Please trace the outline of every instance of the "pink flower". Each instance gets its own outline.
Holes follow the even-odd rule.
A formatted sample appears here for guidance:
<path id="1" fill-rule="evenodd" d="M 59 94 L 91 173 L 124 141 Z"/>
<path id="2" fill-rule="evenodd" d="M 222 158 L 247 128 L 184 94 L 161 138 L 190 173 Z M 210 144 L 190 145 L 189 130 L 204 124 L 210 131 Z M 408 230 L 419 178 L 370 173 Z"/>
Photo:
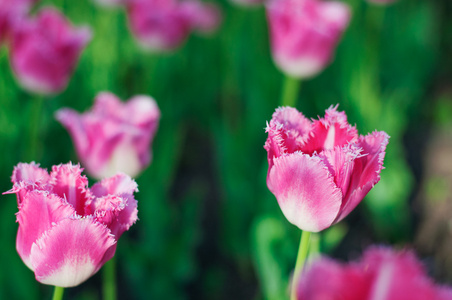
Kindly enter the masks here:
<path id="1" fill-rule="evenodd" d="M 58 93 L 64 90 L 76 65 L 81 52 L 91 37 L 90 30 L 85 27 L 77 29 L 73 28 L 62 14 L 51 8 L 46 8 L 40 11 L 36 19 L 25 19 L 16 25 L 12 34 L 11 63 L 12 67 L 17 78 L 22 86 L 29 91 L 44 94 L 53 94 Z"/>
<path id="2" fill-rule="evenodd" d="M 290 222 L 303 230 L 314 232 L 320 231 L 340 221 L 354 209 L 369 191 L 380 179 L 385 151 L 389 136 L 384 132 L 374 132 L 366 136 L 358 136 L 357 130 L 347 123 L 347 118 L 344 112 L 337 112 L 337 106 L 326 109 L 325 118 L 310 121 L 294 108 L 286 107 L 277 109 L 267 127 L 268 137 L 264 147 L 267 151 L 269 167 L 267 178 L 267 184 L 270 190 L 276 197 L 283 213 Z"/>
<path id="3" fill-rule="evenodd" d="M 411 251 L 394 251 L 388 248 L 378 247 L 372 247 L 366 251 L 363 258 L 359 261 L 348 264 L 341 264 L 326 258 L 321 258 L 312 262 L 300 277 L 297 287 L 297 300 L 329 299 L 334 300 L 422 300 L 428 299 L 433 300 L 452 300 L 452 289 L 448 287 L 436 286 L 426 274 L 423 267 Z"/>
<path id="4" fill-rule="evenodd" d="M 53 166 L 51 174 L 34 163 L 29 164 L 21 163 L 15 167 L 12 177 L 13 189 L 6 193 L 16 193 L 19 210 L 17 214 L 17 221 L 19 225 L 16 244 L 17 251 L 24 262 L 35 274 L 36 279 L 41 283 L 64 287 L 75 286 L 83 282 L 93 275 L 101 268 L 103 264 L 114 256 L 118 239 L 137 219 L 137 202 L 132 194 L 137 191 L 137 185 L 131 178 L 124 174 L 118 174 L 95 184 L 90 190 L 88 186 L 88 181 L 86 177 L 81 175 L 82 170 L 79 165 L 68 164 Z"/>
<path id="5" fill-rule="evenodd" d="M 74 110 L 66 108 L 59 110 L 56 114 L 56 118 L 67 128 L 73 139 L 79 158 L 89 174 L 99 179 L 110 176 L 120 171 L 134 177 L 146 167 L 151 161 L 150 145 L 157 129 L 160 113 L 156 103 L 153 99 L 147 96 L 135 96 L 125 104 L 113 94 L 103 92 L 97 96 L 92 110 L 83 114 L 79 114 Z"/>
<path id="6" fill-rule="evenodd" d="M 335 48 L 343 32 L 346 28 L 349 22 L 350 16 L 350 10 L 346 4 L 339 2 L 315 0 L 272 0 L 267 6 L 267 16 L 269 25 L 272 50 L 273 57 L 276 64 L 282 71 L 296 78 L 308 78 L 316 75 L 326 67 L 332 59 Z"/>
<path id="7" fill-rule="evenodd" d="M 38 2 L 34 0 L 0 0 L 0 45 L 10 33 L 14 25 L 27 14 L 34 2 Z"/>
<path id="8" fill-rule="evenodd" d="M 173 50 L 180 46 L 186 39 L 192 30 L 196 30 L 208 33 L 214 31 L 218 27 L 220 20 L 220 12 L 217 7 L 211 4 L 204 4 L 196 0 L 179 1 L 177 0 L 131 0 L 128 5 L 128 16 L 131 30 L 143 48 L 152 51 L 168 51 Z"/>

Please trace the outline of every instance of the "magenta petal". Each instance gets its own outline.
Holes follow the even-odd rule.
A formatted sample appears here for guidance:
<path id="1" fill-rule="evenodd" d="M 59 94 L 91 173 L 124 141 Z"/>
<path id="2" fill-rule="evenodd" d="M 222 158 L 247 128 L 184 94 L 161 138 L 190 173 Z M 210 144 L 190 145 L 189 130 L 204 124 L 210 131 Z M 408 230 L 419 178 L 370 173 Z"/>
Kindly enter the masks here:
<path id="1" fill-rule="evenodd" d="M 105 196 L 110 194 L 119 195 L 133 195 L 133 193 L 139 191 L 136 183 L 130 176 L 120 173 L 116 175 L 105 179 L 97 183 L 92 186 L 91 191 L 96 197 L 100 197 Z"/>
<path id="2" fill-rule="evenodd" d="M 110 227 L 117 240 L 121 234 L 137 221 L 138 217 L 137 202 L 134 198 L 133 193 L 138 191 L 136 182 L 127 175 L 120 173 L 115 176 L 105 179 L 95 184 L 91 189 L 92 193 L 98 198 L 91 205 L 91 209 L 96 210 L 98 213 L 103 214 L 110 220 Z M 112 202 L 117 204 L 114 208 L 109 204 L 108 195 L 115 195 L 120 196 L 120 201 Z M 104 203 L 109 205 L 107 208 Z"/>
<path id="3" fill-rule="evenodd" d="M 87 189 L 88 183 L 87 176 L 81 175 L 82 169 L 79 165 L 65 164 L 61 164 L 57 166 L 53 166 L 51 174 L 53 188 L 53 192 L 60 196 L 61 198 L 66 199 L 68 203 L 74 207 L 78 215 L 85 216 L 85 205 L 90 196 L 89 190 Z"/>
<path id="4" fill-rule="evenodd" d="M 361 149 L 351 144 L 346 145 L 348 146 L 343 147 L 337 146 L 332 150 L 326 150 L 319 153 L 319 156 L 328 168 L 330 173 L 333 175 L 335 184 L 341 189 L 343 196 L 347 195 L 350 183 L 350 179 L 353 173 L 354 169 L 354 160 L 361 154 Z"/>
<path id="5" fill-rule="evenodd" d="M 389 140 L 389 136 L 384 132 L 378 132 L 376 131 L 371 134 L 364 136 L 360 136 L 357 145 L 363 149 L 363 156 L 356 160 L 358 164 L 359 162 L 362 166 L 362 170 L 359 176 L 358 187 L 362 187 L 369 182 L 376 184 L 380 179 L 380 173 L 383 168 L 383 162 L 385 154 L 386 147 Z"/>
<path id="6" fill-rule="evenodd" d="M 265 131 L 268 132 L 268 137 L 264 147 L 268 153 L 269 168 L 273 167 L 273 158 L 286 153 L 292 153 L 300 149 L 301 145 L 303 145 L 308 137 L 308 134 L 311 128 L 311 122 L 294 108 L 288 107 L 283 107 L 276 109 L 275 113 L 273 113 L 272 118 Z"/>
<path id="7" fill-rule="evenodd" d="M 33 269 L 29 258 L 32 245 L 40 236 L 44 232 L 50 229 L 54 223 L 74 215 L 75 212 L 73 208 L 56 195 L 43 191 L 39 191 L 35 191 L 25 192 L 23 196 L 23 201 L 19 207 L 19 211 L 17 214 L 17 221 L 19 225 L 16 243 L 17 250 L 24 262 L 29 268 Z"/>
<path id="8" fill-rule="evenodd" d="M 14 167 L 12 178 L 12 183 L 17 183 L 20 181 L 30 182 L 45 181 L 49 180 L 49 175 L 47 171 L 39 167 L 39 165 L 33 162 L 29 164 L 25 163 L 20 163 Z"/>
<path id="9" fill-rule="evenodd" d="M 46 284 L 64 287 L 71 287 L 80 284 L 98 271 L 105 254 L 109 248 L 115 245 L 115 240 L 111 235 L 108 228 L 97 222 L 92 218 L 81 218 L 79 219 L 66 219 L 61 221 L 43 235 L 32 247 L 31 260 L 33 266 L 35 270 L 36 279 L 40 282 Z"/>
<path id="10" fill-rule="evenodd" d="M 326 111 L 324 119 L 316 120 L 314 121 L 310 138 L 306 143 L 306 144 L 301 150 L 305 153 L 311 154 L 314 152 L 320 152 L 324 150 L 330 150 L 337 146 L 343 146 L 351 142 L 353 142 L 358 138 L 358 134 L 356 128 L 348 124 L 346 116 L 344 112 L 338 112 L 337 107 L 331 107 Z"/>
<path id="11" fill-rule="evenodd" d="M 333 300 L 337 299 L 344 300 L 360 300 L 367 299 L 366 296 L 370 287 L 370 276 L 367 275 L 355 265 L 343 265 L 327 258 L 322 258 L 312 261 L 300 277 L 297 287 L 297 300 L 312 300 L 329 299 Z"/>
<path id="12" fill-rule="evenodd" d="M 402 300 L 416 300 L 435 299 L 436 293 L 436 289 L 433 282 L 427 277 L 423 267 L 412 252 L 405 251 L 395 252 L 389 249 L 381 248 L 372 248 L 366 251 L 362 261 L 363 268 L 373 275 L 373 284 L 369 294 L 369 299 Z"/>
<path id="13" fill-rule="evenodd" d="M 57 111 L 55 115 L 56 119 L 68 130 L 74 140 L 74 144 L 77 149 L 77 151 L 81 157 L 85 157 L 90 147 L 88 138 L 82 121 L 82 117 L 75 111 L 67 108 L 64 108 Z"/>
<path id="14" fill-rule="evenodd" d="M 311 157 L 296 151 L 296 153 L 279 157 L 274 159 L 274 165 L 269 172 L 267 180 L 267 184 L 270 190 L 276 197 L 283 213 L 291 223 L 306 231 L 317 232 L 330 226 L 338 214 L 341 204 L 342 197 L 341 192 L 336 186 L 332 176 L 319 157 Z"/>
<path id="15" fill-rule="evenodd" d="M 357 145 L 362 148 L 361 156 L 355 159 L 353 173 L 352 171 L 348 193 L 344 197 L 343 205 L 336 221 L 338 222 L 348 215 L 362 200 L 373 187 L 380 179 L 380 173 L 383 168 L 383 162 L 385 154 L 386 145 L 388 144 L 389 136 L 384 132 L 375 132 L 366 136 L 360 136 Z"/>

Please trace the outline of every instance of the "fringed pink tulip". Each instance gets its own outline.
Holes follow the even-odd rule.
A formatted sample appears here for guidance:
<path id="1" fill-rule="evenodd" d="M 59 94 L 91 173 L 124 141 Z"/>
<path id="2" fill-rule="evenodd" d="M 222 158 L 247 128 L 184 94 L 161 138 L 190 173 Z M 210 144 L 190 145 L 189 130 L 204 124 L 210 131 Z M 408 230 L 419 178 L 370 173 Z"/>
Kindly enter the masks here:
<path id="1" fill-rule="evenodd" d="M 18 207 L 17 220 L 19 224 L 16 245 L 17 251 L 24 262 L 35 274 L 37 280 L 41 283 L 63 287 L 70 287 L 78 285 L 93 275 L 101 268 L 103 264 L 114 256 L 118 239 L 137 219 L 137 202 L 133 195 L 137 190 L 137 185 L 130 177 L 124 174 L 119 174 L 97 183 L 89 190 L 87 178 L 81 174 L 82 170 L 79 165 L 66 164 L 53 167 L 50 173 L 33 163 L 29 164 L 21 163 L 16 166 L 12 175 L 13 189 L 7 193 L 17 194 Z"/>
<path id="2" fill-rule="evenodd" d="M 270 190 L 276 197 L 283 213 L 290 222 L 303 230 L 314 232 L 320 231 L 340 221 L 354 209 L 369 191 L 379 180 L 389 136 L 384 132 L 374 132 L 366 136 L 358 136 L 357 130 L 347 123 L 347 118 L 344 112 L 337 112 L 337 106 L 326 110 L 325 118 L 310 121 L 294 108 L 286 107 L 277 109 L 267 127 L 268 137 L 264 147 L 268 153 L 268 160 L 269 166 L 267 178 L 267 184 Z"/>
<path id="3" fill-rule="evenodd" d="M 348 25 L 350 17 L 350 10 L 346 4 L 339 2 L 315 0 L 271 0 L 267 6 L 267 17 L 269 25 L 271 45 L 273 58 L 277 66 L 285 73 L 296 78 L 308 78 L 316 75 L 326 67 L 332 59 L 336 47 L 343 32 Z"/>
<path id="4" fill-rule="evenodd" d="M 46 8 L 40 11 L 36 19 L 30 19 L 24 20 L 15 26 L 12 35 L 11 64 L 14 72 L 21 85 L 29 91 L 41 94 L 54 94 L 63 91 L 67 85 L 79 58 L 81 52 L 91 38 L 91 32 L 87 27 L 77 28 L 73 28 L 63 15 L 57 11 L 51 8 Z"/>
<path id="5" fill-rule="evenodd" d="M 423 267 L 412 252 L 408 251 L 397 252 L 390 249 L 373 247 L 367 250 L 363 258 L 359 261 L 348 264 L 342 264 L 326 258 L 321 258 L 313 261 L 299 278 L 297 285 L 297 300 L 314 300 L 321 299 L 340 300 L 344 299 L 349 300 L 429 300 L 452 300 L 452 289 L 448 287 L 438 286 L 427 276 Z"/>
<path id="6" fill-rule="evenodd" d="M 151 161 L 150 145 L 157 129 L 160 116 L 160 112 L 155 101 L 147 96 L 136 96 L 124 103 L 114 95 L 110 93 L 101 93 L 95 98 L 95 103 L 92 110 L 83 114 L 67 108 L 59 110 L 56 114 L 56 118 L 65 126 L 71 135 L 81 162 L 91 176 L 98 178 L 108 177 L 119 171 L 134 177 L 140 173 Z"/>
<path id="7" fill-rule="evenodd" d="M 142 47 L 151 51 L 164 52 L 173 50 L 177 48 L 185 41 L 192 30 L 196 30 L 202 32 L 213 32 L 218 27 L 220 20 L 220 12 L 217 7 L 212 4 L 204 4 L 196 0 L 179 1 L 177 0 L 131 0 L 128 4 L 128 15 L 130 27 L 133 33 Z"/>
<path id="8" fill-rule="evenodd" d="M 36 0 L 0 0 L 0 46 L 7 36 L 10 35 L 13 26 L 18 23 L 19 20 L 25 17 L 28 12 L 35 1 Z"/>

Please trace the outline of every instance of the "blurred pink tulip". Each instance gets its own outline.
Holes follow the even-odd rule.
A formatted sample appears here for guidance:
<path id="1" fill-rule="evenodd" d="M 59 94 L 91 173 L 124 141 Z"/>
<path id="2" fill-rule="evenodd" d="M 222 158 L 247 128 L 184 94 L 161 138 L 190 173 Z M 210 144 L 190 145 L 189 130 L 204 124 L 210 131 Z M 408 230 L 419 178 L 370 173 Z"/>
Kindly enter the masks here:
<path id="1" fill-rule="evenodd" d="M 91 31 L 86 27 L 76 29 L 71 26 L 64 16 L 59 12 L 51 8 L 46 8 L 40 11 L 36 19 L 25 19 L 14 27 L 12 35 L 11 64 L 14 72 L 21 85 L 29 91 L 41 94 L 54 94 L 63 91 L 66 87 L 76 65 L 81 52 L 91 38 Z"/>
<path id="2" fill-rule="evenodd" d="M 160 116 L 160 112 L 155 101 L 147 96 L 135 96 L 125 104 L 113 94 L 104 92 L 97 95 L 92 111 L 81 114 L 71 109 L 65 108 L 57 111 L 56 118 L 67 128 L 73 139 L 80 161 L 90 175 L 99 179 L 110 176 L 119 171 L 127 174 L 132 177 L 137 176 L 151 161 L 150 145 L 157 129 Z"/>
<path id="3" fill-rule="evenodd" d="M 336 47 L 343 32 L 346 28 L 349 22 L 350 16 L 350 10 L 346 4 L 339 2 L 315 0 L 271 0 L 267 5 L 267 17 L 269 25 L 271 45 L 273 58 L 276 64 L 284 73 L 297 78 L 307 78 L 315 76 L 327 66 L 332 59 Z"/>
<path id="4" fill-rule="evenodd" d="M 19 210 L 17 214 L 17 221 L 19 225 L 16 243 L 17 251 L 24 262 L 35 274 L 36 279 L 41 283 L 64 287 L 70 287 L 78 285 L 93 275 L 101 268 L 103 264 L 114 256 L 118 239 L 137 219 L 137 202 L 132 194 L 137 191 L 137 185 L 130 177 L 124 174 L 118 174 L 95 184 L 90 190 L 88 186 L 88 181 L 86 177 L 81 175 L 82 170 L 79 165 L 65 164 L 54 166 L 50 173 L 33 163 L 29 164 L 21 163 L 15 167 L 12 178 L 13 189 L 6 193 L 16 193 Z"/>
<path id="5" fill-rule="evenodd" d="M 448 287 L 438 286 L 427 276 L 423 267 L 411 251 L 394 251 L 388 248 L 379 247 L 372 247 L 366 251 L 363 258 L 359 261 L 348 264 L 342 264 L 326 258 L 321 258 L 313 261 L 299 278 L 297 285 L 297 300 L 315 300 L 319 299 L 340 300 L 435 300 L 452 300 L 452 289 Z"/>
<path id="6" fill-rule="evenodd" d="M 204 4 L 196 0 L 188 0 L 184 1 L 172 0 L 131 0 L 128 5 L 128 15 L 130 27 L 133 33 L 142 47 L 147 50 L 164 52 L 173 50 L 180 46 L 187 38 L 192 30 L 209 33 L 215 31 L 220 23 L 221 15 L 219 9 L 212 4 Z"/>
<path id="7" fill-rule="evenodd" d="M 347 118 L 344 112 L 338 112 L 336 107 L 330 107 L 326 112 L 324 118 L 318 120 L 310 121 L 294 108 L 284 107 L 277 109 L 267 127 L 268 137 L 264 147 L 267 151 L 269 167 L 267 178 L 267 184 L 270 190 L 276 197 L 283 213 L 289 222 L 306 231 L 318 232 L 340 221 L 354 209 L 369 191 L 379 180 L 389 136 L 384 132 L 374 132 L 366 136 L 358 136 L 357 129 L 347 123 Z"/>
<path id="8" fill-rule="evenodd" d="M 0 0 L 0 46 L 5 39 L 7 35 L 9 35 L 14 25 L 27 14 L 33 4 L 38 1 L 34 0 Z"/>

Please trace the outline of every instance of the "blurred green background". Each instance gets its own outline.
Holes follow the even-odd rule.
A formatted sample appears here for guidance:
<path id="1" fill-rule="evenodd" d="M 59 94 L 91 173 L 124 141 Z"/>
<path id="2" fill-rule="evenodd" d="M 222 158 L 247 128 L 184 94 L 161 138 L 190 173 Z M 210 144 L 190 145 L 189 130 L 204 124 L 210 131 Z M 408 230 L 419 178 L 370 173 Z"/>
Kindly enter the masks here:
<path id="1" fill-rule="evenodd" d="M 223 0 L 217 2 L 223 10 L 223 23 L 218 32 L 210 37 L 192 35 L 181 49 L 169 54 L 150 54 L 140 50 L 128 28 L 125 10 L 101 8 L 88 0 L 69 1 L 49 0 L 38 4 L 58 6 L 74 24 L 88 24 L 95 36 L 83 53 L 78 66 L 66 91 L 45 101 L 39 125 L 39 149 L 34 160 L 49 169 L 54 164 L 78 161 L 69 135 L 54 118 L 54 112 L 61 107 L 71 107 L 79 111 L 89 110 L 96 93 L 109 90 L 125 100 L 137 94 L 148 94 L 155 98 L 162 112 L 161 122 L 153 145 L 153 163 L 137 180 L 140 191 L 137 195 L 140 220 L 119 241 L 117 253 L 117 286 L 120 299 L 286 299 L 290 272 L 294 267 L 300 231 L 285 220 L 274 197 L 266 187 L 267 161 L 263 145 L 266 139 L 264 129 L 273 112 L 280 104 L 280 93 L 284 77 L 271 60 L 264 7 L 242 8 Z M 322 117 L 326 108 L 337 103 L 362 135 L 374 130 L 384 130 L 391 136 L 381 180 L 357 209 L 338 225 L 316 237 L 321 251 L 342 259 L 356 258 L 369 244 L 380 243 L 413 247 L 422 254 L 429 269 L 442 283 L 452 283 L 434 241 L 418 239 L 419 229 L 428 217 L 424 208 L 432 198 L 437 203 L 450 201 L 451 172 L 433 181 L 426 175 L 430 138 L 440 131 L 440 140 L 452 140 L 452 4 L 449 0 L 427 1 L 402 0 L 386 7 L 373 5 L 361 0 L 350 0 L 353 12 L 352 21 L 336 52 L 335 61 L 317 77 L 302 83 L 297 108 L 310 118 Z M 24 91 L 17 85 L 9 65 L 7 48 L 2 47 L 0 55 L 0 191 L 11 189 L 10 175 L 16 163 L 27 161 L 28 137 L 37 97 Z M 17 203 L 13 195 L 3 195 L 0 204 L 0 299 L 50 299 L 53 289 L 38 283 L 33 274 L 22 262 L 15 249 Z M 81 286 L 65 290 L 65 299 L 101 299 L 101 271 Z M 447 228 L 452 212 L 431 229 L 442 239 L 452 238 Z"/>

